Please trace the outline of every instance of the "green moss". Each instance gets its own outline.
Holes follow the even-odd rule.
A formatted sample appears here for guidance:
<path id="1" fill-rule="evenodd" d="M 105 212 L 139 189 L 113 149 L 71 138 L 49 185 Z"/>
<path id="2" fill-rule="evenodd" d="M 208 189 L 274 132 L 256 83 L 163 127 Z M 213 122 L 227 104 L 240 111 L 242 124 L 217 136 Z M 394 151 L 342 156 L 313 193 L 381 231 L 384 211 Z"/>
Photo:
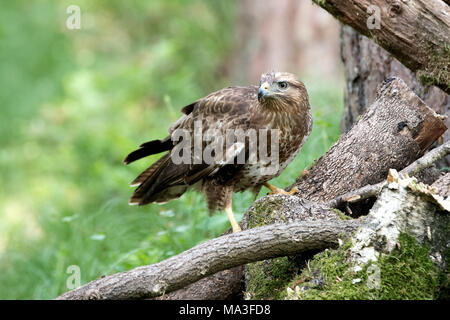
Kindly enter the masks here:
<path id="1" fill-rule="evenodd" d="M 353 219 L 351 217 L 346 215 L 345 213 L 338 209 L 334 208 L 331 209 L 331 210 L 336 213 L 339 219 L 344 220 L 349 220 Z"/>
<path id="2" fill-rule="evenodd" d="M 427 68 L 424 70 L 419 70 L 417 73 L 418 78 L 421 83 L 422 84 L 426 86 L 443 86 L 444 90 L 450 88 L 450 81 L 449 72 L 444 69 L 442 69 L 438 66 L 437 65 L 434 69 Z"/>
<path id="3" fill-rule="evenodd" d="M 413 237 L 405 235 L 400 235 L 400 249 L 391 255 L 382 256 L 380 260 L 381 273 L 382 279 L 378 294 L 381 299 L 432 299 L 436 297 L 436 289 L 439 283 L 439 272 L 432 261 L 429 257 L 429 246 L 425 245 L 418 245 L 416 241 Z"/>
<path id="4" fill-rule="evenodd" d="M 417 75 L 418 78 L 421 83 L 426 86 L 434 85 L 439 86 L 445 90 L 450 88 L 450 75 L 449 64 L 450 48 L 450 44 L 444 43 L 441 48 L 434 49 L 429 51 L 435 52 L 430 56 L 428 66 L 422 70 L 418 70 Z"/>
<path id="5" fill-rule="evenodd" d="M 274 259 L 255 262 L 247 266 L 247 270 L 249 277 L 247 288 L 246 296 L 251 299 L 279 299 L 279 295 L 287 284 L 297 273 L 300 269 L 292 259 L 288 257 L 282 257 Z M 248 213 L 249 228 L 253 228 L 266 225 L 271 224 L 276 220 L 283 221 L 283 215 L 279 215 L 278 211 L 282 205 L 282 201 L 276 197 L 269 197 L 262 201 L 255 203 L 252 209 Z"/>
<path id="6" fill-rule="evenodd" d="M 376 264 L 369 264 L 356 273 L 347 260 L 348 249 L 351 245 L 350 241 L 345 242 L 338 250 L 327 250 L 314 256 L 305 269 L 289 283 L 280 297 L 300 299 L 433 299 L 445 297 L 448 293 L 448 278 L 446 274 L 438 270 L 430 258 L 428 245 L 419 245 L 413 237 L 406 235 L 401 235 L 399 239 L 400 246 L 389 255 L 384 255 L 380 257 Z M 287 287 L 294 291 L 287 297 Z M 370 282 L 375 279 L 380 281 Z"/>
<path id="7" fill-rule="evenodd" d="M 291 279 L 298 273 L 299 269 L 291 259 L 287 257 L 276 258 L 276 259 L 261 261 L 248 265 L 248 273 L 250 277 L 249 283 L 247 285 L 247 290 L 246 294 L 249 299 L 280 299 L 282 293 L 286 290 L 284 289 Z"/>
<path id="8" fill-rule="evenodd" d="M 273 223 L 276 215 L 278 219 L 283 217 L 277 215 L 277 210 L 279 209 L 282 204 L 281 200 L 280 200 L 275 197 L 270 198 L 266 198 L 266 200 L 258 202 L 254 205 L 253 210 L 249 211 L 248 216 L 249 228 L 253 228 L 262 226 L 267 225 Z"/>

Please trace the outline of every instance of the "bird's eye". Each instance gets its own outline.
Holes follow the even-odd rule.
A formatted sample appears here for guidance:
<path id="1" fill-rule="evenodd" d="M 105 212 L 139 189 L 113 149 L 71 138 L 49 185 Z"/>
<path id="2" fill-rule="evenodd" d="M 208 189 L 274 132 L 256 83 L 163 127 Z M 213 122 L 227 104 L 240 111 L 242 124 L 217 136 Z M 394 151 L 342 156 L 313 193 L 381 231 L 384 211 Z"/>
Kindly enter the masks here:
<path id="1" fill-rule="evenodd" d="M 278 83 L 278 87 L 283 90 L 287 89 L 289 85 L 287 82 L 283 81 L 279 82 Z"/>

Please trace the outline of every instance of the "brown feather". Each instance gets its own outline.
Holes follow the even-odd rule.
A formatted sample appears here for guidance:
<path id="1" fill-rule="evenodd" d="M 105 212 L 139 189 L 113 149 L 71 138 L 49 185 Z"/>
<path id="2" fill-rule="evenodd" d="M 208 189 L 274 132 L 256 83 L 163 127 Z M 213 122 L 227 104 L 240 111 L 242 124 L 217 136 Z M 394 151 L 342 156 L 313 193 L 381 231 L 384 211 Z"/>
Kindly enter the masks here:
<path id="1" fill-rule="evenodd" d="M 173 144 L 169 136 L 162 140 L 154 140 L 141 144 L 139 149 L 136 150 L 127 155 L 128 156 L 124 159 L 124 163 L 128 165 L 129 164 L 135 161 L 150 155 L 157 154 L 172 149 Z"/>
<path id="2" fill-rule="evenodd" d="M 132 185 L 139 185 L 137 189 L 134 191 L 133 195 L 130 200 L 129 204 L 141 204 L 142 200 L 151 188 L 154 182 L 158 179 L 159 175 L 167 165 L 170 159 L 169 154 L 167 154 L 161 158 L 142 173 L 133 181 Z"/>

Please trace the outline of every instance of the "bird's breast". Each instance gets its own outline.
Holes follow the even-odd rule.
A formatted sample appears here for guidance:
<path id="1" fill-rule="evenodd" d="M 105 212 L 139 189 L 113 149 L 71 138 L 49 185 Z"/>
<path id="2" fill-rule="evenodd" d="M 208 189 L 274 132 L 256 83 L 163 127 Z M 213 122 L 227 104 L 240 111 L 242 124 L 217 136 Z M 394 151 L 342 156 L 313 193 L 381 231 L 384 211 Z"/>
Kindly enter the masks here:
<path id="1" fill-rule="evenodd" d="M 261 128 L 267 131 L 268 140 L 261 141 L 261 136 L 258 136 L 258 154 L 260 151 L 263 157 L 258 157 L 257 161 L 248 161 L 242 169 L 240 177 L 235 186 L 236 191 L 241 191 L 254 186 L 259 185 L 280 175 L 287 166 L 296 156 L 309 135 L 311 130 L 312 122 L 311 115 L 308 113 L 303 116 L 284 115 L 272 116 Z M 273 141 L 276 144 L 272 144 L 272 139 L 277 139 Z M 259 150 L 262 149 L 267 148 L 266 150 Z"/>

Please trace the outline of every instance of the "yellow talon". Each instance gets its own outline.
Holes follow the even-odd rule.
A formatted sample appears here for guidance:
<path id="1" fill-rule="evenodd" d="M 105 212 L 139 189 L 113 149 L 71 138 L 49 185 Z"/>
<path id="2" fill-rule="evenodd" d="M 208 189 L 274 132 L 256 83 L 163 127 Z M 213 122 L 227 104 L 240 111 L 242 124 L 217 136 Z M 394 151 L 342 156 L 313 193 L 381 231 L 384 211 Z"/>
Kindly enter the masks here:
<path id="1" fill-rule="evenodd" d="M 299 190 L 296 186 L 291 189 L 290 191 L 286 191 L 270 184 L 266 182 L 263 184 L 269 189 L 272 191 L 268 193 L 271 194 L 276 194 L 289 195 L 293 195 L 300 192 Z"/>

